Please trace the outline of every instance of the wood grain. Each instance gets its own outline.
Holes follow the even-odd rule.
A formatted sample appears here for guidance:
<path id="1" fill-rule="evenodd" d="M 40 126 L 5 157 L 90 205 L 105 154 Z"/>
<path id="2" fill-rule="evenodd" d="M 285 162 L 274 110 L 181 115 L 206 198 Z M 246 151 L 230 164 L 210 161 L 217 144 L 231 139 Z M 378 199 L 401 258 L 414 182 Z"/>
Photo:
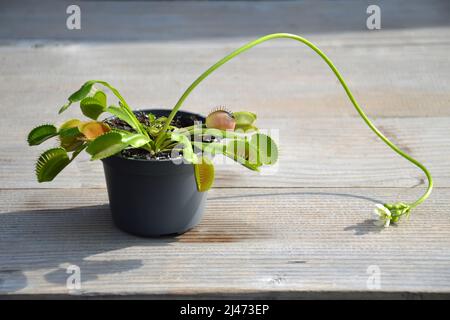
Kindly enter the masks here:
<path id="1" fill-rule="evenodd" d="M 3 98 L 2 105 L 18 118 L 28 118 L 30 110 L 40 110 L 33 118 L 36 122 L 57 120 L 57 109 L 66 102 L 67 97 L 89 79 L 100 78 L 116 86 L 134 109 L 152 106 L 166 106 L 171 108 L 191 82 L 211 65 L 234 49 L 253 39 L 247 38 L 239 41 L 233 40 L 205 45 L 191 42 L 184 43 L 120 43 L 108 44 L 70 43 L 63 46 L 49 43 L 36 47 L 32 45 L 14 46 L 0 46 L 1 65 L 0 73 L 9 80 L 1 85 L 6 94 Z M 262 117 L 272 117 L 274 113 L 285 116 L 318 117 L 357 116 L 343 90 L 332 73 L 322 60 L 308 48 L 284 39 L 279 39 L 262 45 L 224 65 L 200 85 L 189 97 L 185 104 L 186 109 L 206 113 L 218 105 L 225 105 L 233 110 L 248 109 L 256 112 Z M 450 116 L 450 81 L 447 75 L 450 70 L 450 63 L 447 53 L 450 43 L 429 44 L 425 42 L 411 45 L 398 40 L 404 46 L 394 46 L 390 43 L 379 43 L 375 38 L 369 46 L 360 40 L 350 47 L 343 45 L 349 41 L 340 38 L 334 40 L 312 37 L 311 41 L 316 42 L 330 57 L 342 73 L 356 98 L 369 114 L 379 117 L 392 116 L 410 117 L 419 116 Z M 80 116 L 79 108 L 73 108 L 65 116 Z M 112 97 L 109 103 L 118 103 Z M 41 80 L 44 71 L 46 81 Z"/>
<path id="2" fill-rule="evenodd" d="M 367 268 L 372 265 L 379 266 L 381 273 L 381 292 L 390 292 L 399 297 L 411 292 L 425 296 L 434 293 L 446 294 L 450 289 L 450 217 L 448 213 L 450 189 L 438 188 L 430 200 L 412 214 L 411 218 L 400 226 L 380 231 L 369 219 L 373 204 L 396 196 L 404 189 L 334 189 L 330 188 L 306 189 L 227 189 L 213 190 L 209 193 L 206 212 L 200 225 L 184 235 L 175 238 L 143 239 L 130 236 L 115 229 L 110 218 L 105 189 L 43 190 L 0 190 L 0 293 L 21 295 L 38 294 L 70 294 L 65 286 L 67 275 L 64 269 L 70 264 L 79 265 L 82 273 L 82 290 L 71 294 L 98 295 L 133 295 L 150 297 L 161 295 L 232 295 L 252 296 L 256 291 L 261 296 L 298 298 L 324 291 L 347 294 L 363 291 L 376 294 L 367 288 Z M 417 196 L 417 190 L 411 189 L 412 196 Z"/>
<path id="3" fill-rule="evenodd" d="M 448 0 L 379 1 L 382 8 L 382 30 L 369 31 L 365 24 L 367 3 L 354 1 L 328 2 L 140 2 L 129 5 L 125 2 L 83 2 L 83 31 L 67 31 L 62 15 L 69 3 L 43 0 L 37 11 L 32 1 L 0 3 L 0 75 L 0 112 L 0 298 L 58 297 L 237 298 L 450 298 L 450 59 L 450 25 Z M 217 165 L 217 176 L 202 223 L 188 233 L 174 238 L 144 239 L 122 233 L 112 225 L 101 164 L 82 156 L 49 185 L 35 182 L 32 165 L 43 147 L 29 148 L 24 139 L 34 125 L 81 116 L 77 105 L 60 117 L 55 113 L 68 96 L 88 79 L 101 78 L 117 86 L 132 107 L 173 106 L 189 84 L 205 69 L 232 50 L 257 37 L 276 30 L 301 34 L 319 46 L 335 62 L 362 107 L 387 137 L 428 166 L 437 183 L 431 198 L 413 212 L 410 220 L 381 231 L 370 220 L 373 203 L 415 200 L 424 190 L 424 177 L 418 169 L 392 152 L 372 134 L 357 115 L 332 73 L 312 51 L 290 40 L 270 41 L 230 62 L 204 81 L 186 101 L 183 109 L 204 114 L 217 105 L 257 112 L 259 127 L 279 130 L 280 161 L 275 171 L 258 175 L 236 165 Z M 82 289 L 74 292 L 66 289 L 67 267 L 73 263 L 81 268 Z M 380 268 L 380 289 L 373 289 L 366 284 L 372 268 Z"/>

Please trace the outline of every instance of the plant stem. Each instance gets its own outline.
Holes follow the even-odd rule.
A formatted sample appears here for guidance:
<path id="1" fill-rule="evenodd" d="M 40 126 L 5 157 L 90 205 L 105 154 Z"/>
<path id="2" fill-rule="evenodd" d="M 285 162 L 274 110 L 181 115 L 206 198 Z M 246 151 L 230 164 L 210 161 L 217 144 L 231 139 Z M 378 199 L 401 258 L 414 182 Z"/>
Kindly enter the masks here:
<path id="1" fill-rule="evenodd" d="M 286 33 L 276 33 L 267 35 L 252 41 L 232 52 L 214 64 L 197 78 L 186 90 L 179 99 L 169 116 L 164 126 L 156 140 L 156 148 L 157 148 L 164 133 L 166 132 L 169 125 L 185 100 L 193 90 L 199 84 L 214 71 L 227 62 L 242 53 L 259 44 L 272 39 L 281 38 L 289 38 L 300 42 L 306 45 L 318 54 L 326 63 L 331 69 L 340 82 L 348 97 L 357 111 L 364 121 L 375 134 L 393 150 L 398 154 L 412 163 L 422 170 L 425 174 L 428 180 L 428 186 L 426 192 L 416 201 L 408 205 L 413 208 L 425 201 L 431 193 L 433 186 L 433 180 L 430 173 L 424 165 L 400 149 L 378 130 L 366 115 L 356 101 L 354 97 L 340 73 L 329 58 L 316 46 L 306 39 L 297 35 Z"/>
<path id="2" fill-rule="evenodd" d="M 127 112 L 131 119 L 136 119 L 136 124 L 140 131 L 139 133 L 143 134 L 149 138 L 151 141 L 151 138 L 148 132 L 144 129 L 142 124 L 136 118 L 135 114 L 122 96 L 116 88 L 112 86 L 108 83 L 104 81 L 98 80 L 96 82 L 110 89 L 114 94 L 121 102 L 124 108 L 125 112 Z M 145 149 L 148 151 L 153 151 L 152 147 L 149 143 L 145 144 L 147 145 L 140 147 Z"/>

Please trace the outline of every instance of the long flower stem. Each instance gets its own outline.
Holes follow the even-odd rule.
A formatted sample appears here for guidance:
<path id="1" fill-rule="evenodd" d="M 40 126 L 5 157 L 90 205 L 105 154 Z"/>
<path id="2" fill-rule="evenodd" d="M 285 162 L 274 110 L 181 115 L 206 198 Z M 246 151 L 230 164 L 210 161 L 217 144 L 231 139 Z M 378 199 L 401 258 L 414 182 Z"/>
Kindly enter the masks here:
<path id="1" fill-rule="evenodd" d="M 287 38 L 296 40 L 306 45 L 314 51 L 326 62 L 338 79 L 350 100 L 357 111 L 364 121 L 375 134 L 393 150 L 398 154 L 420 168 L 425 174 L 428 180 L 428 186 L 426 192 L 416 201 L 409 204 L 410 208 L 414 208 L 426 200 L 431 193 L 433 186 L 433 180 L 430 173 L 425 166 L 415 159 L 399 148 L 377 129 L 358 104 L 340 73 L 329 58 L 316 46 L 306 39 L 297 35 L 286 33 L 277 33 L 264 36 L 246 44 L 226 56 L 214 64 L 196 79 L 186 90 L 179 99 L 169 116 L 160 134 L 156 140 L 157 148 L 164 134 L 167 130 L 169 125 L 185 100 L 195 88 L 199 84 L 214 71 L 227 62 L 242 53 L 259 44 L 272 39 L 281 38 Z"/>

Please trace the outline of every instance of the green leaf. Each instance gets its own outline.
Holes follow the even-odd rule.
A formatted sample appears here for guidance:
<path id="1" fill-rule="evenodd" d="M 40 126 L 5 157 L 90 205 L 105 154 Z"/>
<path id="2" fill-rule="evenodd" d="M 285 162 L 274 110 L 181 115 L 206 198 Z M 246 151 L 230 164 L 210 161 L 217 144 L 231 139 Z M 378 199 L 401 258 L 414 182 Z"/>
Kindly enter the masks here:
<path id="1" fill-rule="evenodd" d="M 54 148 L 46 151 L 40 156 L 36 164 L 36 173 L 38 182 L 52 181 L 58 173 L 62 171 L 71 161 L 68 156 L 66 151 L 62 148 Z"/>
<path id="2" fill-rule="evenodd" d="M 89 80 L 82 85 L 80 89 L 71 95 L 68 99 L 68 100 L 72 102 L 76 102 L 81 100 L 87 96 L 90 92 L 94 84 L 99 81 L 93 80 Z"/>
<path id="3" fill-rule="evenodd" d="M 49 124 L 44 124 L 32 129 L 28 136 L 27 140 L 29 145 L 31 146 L 36 145 L 38 145 L 52 137 L 57 136 L 58 132 L 57 128 L 53 125 Z"/>
<path id="4" fill-rule="evenodd" d="M 100 114 L 102 114 L 106 109 L 106 94 L 102 91 L 97 91 L 92 97 L 88 96 L 81 100 L 80 105 L 83 114 L 88 117 L 96 121 Z"/>
<path id="5" fill-rule="evenodd" d="M 214 181 L 214 167 L 212 163 L 208 158 L 204 157 L 202 157 L 200 163 L 198 163 L 194 164 L 194 170 L 196 181 L 197 186 L 197 190 L 200 192 L 204 192 L 209 190 L 212 186 Z"/>
<path id="6" fill-rule="evenodd" d="M 135 118 L 133 119 L 131 115 L 128 113 L 122 108 L 115 106 L 109 106 L 106 110 L 106 112 L 108 112 L 120 119 L 124 121 L 129 125 L 135 130 L 139 132 L 139 121 Z"/>
<path id="7" fill-rule="evenodd" d="M 276 144 L 270 136 L 264 134 L 258 133 L 252 136 L 250 141 L 250 145 L 251 145 L 258 150 L 258 161 L 265 165 L 272 165 L 276 163 L 278 159 L 278 148 Z"/>
<path id="8" fill-rule="evenodd" d="M 148 113 L 147 116 L 149 120 L 149 121 L 151 124 L 155 122 L 156 118 L 154 114 L 150 113 Z"/>
<path id="9" fill-rule="evenodd" d="M 230 140 L 227 144 L 219 143 L 210 143 L 192 142 L 197 147 L 202 148 L 204 154 L 216 155 L 220 153 L 230 158 L 251 170 L 259 171 L 259 167 L 263 164 L 258 161 L 258 151 L 247 140 L 243 139 L 239 139 L 235 140 Z"/>
<path id="10" fill-rule="evenodd" d="M 128 133 L 130 134 L 121 133 L 122 135 L 122 142 L 135 148 L 138 148 L 150 142 L 150 139 L 146 136 L 142 134 L 136 133 Z"/>
<path id="11" fill-rule="evenodd" d="M 239 139 L 237 140 L 232 140 L 228 142 L 225 150 L 224 154 L 237 162 L 250 169 L 255 171 L 259 171 L 259 167 L 263 164 L 259 160 L 258 154 L 258 150 L 246 139 Z"/>
<path id="12" fill-rule="evenodd" d="M 257 118 L 256 114 L 255 114 L 251 112 L 243 111 L 239 111 L 241 112 L 235 112 L 234 111 L 233 116 L 236 121 L 235 130 L 240 130 L 245 132 L 252 131 L 256 131 L 258 130 L 256 126 L 254 126 L 254 124 Z"/>
<path id="13" fill-rule="evenodd" d="M 236 124 L 235 129 L 233 130 L 238 131 L 242 131 L 243 133 L 247 133 L 251 132 L 258 131 L 258 129 L 257 127 L 253 125 L 243 124 Z"/>
<path id="14" fill-rule="evenodd" d="M 115 154 L 116 154 L 126 148 L 129 144 L 122 142 L 122 134 L 115 132 L 110 132 L 97 137 L 94 141 L 90 142 L 86 150 L 91 156 L 91 160 L 96 160 L 106 158 Z"/>
<path id="15" fill-rule="evenodd" d="M 62 147 L 67 151 L 73 151 L 83 144 L 82 138 L 83 136 L 78 129 L 78 125 L 81 124 L 81 121 L 77 119 L 70 119 L 61 125 L 58 133 L 61 147 Z"/>
<path id="16" fill-rule="evenodd" d="M 236 121 L 236 125 L 252 125 L 256 121 L 257 117 L 255 113 L 245 111 L 242 111 L 238 112 L 233 112 L 233 116 Z"/>
<path id="17" fill-rule="evenodd" d="M 196 154 L 194 153 L 191 141 L 186 135 L 179 133 L 173 132 L 171 135 L 171 139 L 174 141 L 179 142 L 182 146 L 183 152 L 183 156 L 186 160 L 187 161 L 191 163 L 196 163 L 198 162 L 198 158 Z"/>
<path id="18" fill-rule="evenodd" d="M 107 104 L 107 98 L 106 94 L 102 91 L 101 90 L 97 90 L 93 96 L 93 98 L 97 100 L 100 104 L 101 105 L 105 108 L 106 108 Z"/>
<path id="19" fill-rule="evenodd" d="M 69 128 L 61 129 L 59 130 L 58 134 L 61 138 L 65 138 L 81 136 L 81 132 L 79 131 L 78 127 L 71 127 L 73 128 Z"/>
<path id="20" fill-rule="evenodd" d="M 94 80 L 90 80 L 83 84 L 80 89 L 71 95 L 68 99 L 68 103 L 64 105 L 60 108 L 59 113 L 60 114 L 66 110 L 72 103 L 80 101 L 86 97 L 88 96 L 88 95 L 91 91 L 94 84 L 99 81 Z"/>

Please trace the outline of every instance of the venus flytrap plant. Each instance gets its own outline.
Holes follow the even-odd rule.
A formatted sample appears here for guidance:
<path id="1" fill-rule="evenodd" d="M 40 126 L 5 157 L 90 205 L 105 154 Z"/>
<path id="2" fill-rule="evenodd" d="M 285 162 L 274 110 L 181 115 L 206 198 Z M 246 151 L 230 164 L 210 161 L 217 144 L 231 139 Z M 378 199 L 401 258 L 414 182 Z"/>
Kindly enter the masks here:
<path id="1" fill-rule="evenodd" d="M 372 131 L 395 152 L 421 169 L 428 179 L 428 189 L 416 202 L 376 205 L 375 215 L 384 227 L 393 222 L 398 222 L 401 217 L 409 215 L 411 210 L 427 199 L 433 189 L 433 180 L 428 170 L 418 161 L 400 149 L 377 129 L 360 107 L 338 70 L 327 56 L 311 42 L 297 35 L 285 33 L 267 35 L 248 43 L 227 55 L 209 68 L 196 79 L 181 96 L 167 117 L 157 117 L 152 114 L 137 116 L 116 88 L 101 80 L 90 80 L 83 84 L 80 89 L 70 96 L 67 103 L 61 107 L 59 113 L 65 112 L 73 103 L 79 102 L 81 111 L 90 121 L 72 119 L 62 124 L 59 128 L 50 124 L 44 124 L 33 129 L 28 136 L 29 145 L 38 145 L 51 138 L 58 137 L 61 146 L 44 151 L 36 163 L 36 173 L 39 182 L 50 181 L 84 150 L 91 156 L 91 160 L 103 159 L 132 150 L 143 150 L 154 158 L 169 152 L 173 159 L 179 159 L 181 155 L 185 161 L 193 164 L 198 191 L 207 191 L 212 185 L 214 178 L 214 168 L 211 158 L 218 154 L 224 155 L 252 170 L 259 171 L 261 166 L 275 164 L 278 158 L 278 147 L 269 136 L 260 133 L 255 125 L 256 114 L 245 111 L 231 112 L 221 108 L 214 110 L 208 116 L 204 124 L 198 125 L 180 126 L 175 124 L 175 116 L 191 92 L 206 78 L 221 66 L 235 57 L 257 45 L 269 40 L 280 38 L 292 39 L 306 45 L 319 55 L 335 74 L 357 112 Z M 108 105 L 106 94 L 95 86 L 102 86 L 110 90 L 118 100 L 118 105 Z M 111 120 L 97 121 L 103 113 L 109 114 L 122 122 L 121 126 L 111 125 Z"/>
<path id="2" fill-rule="evenodd" d="M 55 137 L 59 139 L 60 147 L 46 150 L 39 158 L 36 165 L 36 174 L 39 182 L 50 181 L 68 165 L 72 162 L 79 153 L 84 150 L 91 156 L 91 160 L 100 160 L 120 153 L 126 149 L 142 149 L 155 157 L 164 152 L 172 152 L 172 159 L 182 157 L 185 161 L 194 165 L 197 186 L 199 191 L 207 191 L 212 185 L 214 178 L 214 167 L 211 160 L 204 156 L 198 156 L 194 149 L 202 151 L 205 145 L 212 142 L 202 142 L 203 137 L 213 134 L 216 138 L 219 134 L 233 139 L 247 139 L 245 134 L 232 131 L 235 127 L 250 126 L 255 130 L 254 123 L 257 115 L 247 112 L 237 112 L 236 117 L 232 113 L 217 108 L 207 117 L 205 125 L 201 125 L 198 134 L 201 145 L 195 145 L 192 138 L 195 133 L 195 126 L 180 128 L 173 124 L 167 125 L 167 117 L 156 117 L 151 113 L 144 115 L 139 119 L 116 89 L 106 82 L 99 80 L 92 80 L 87 82 L 77 91 L 68 98 L 68 102 L 60 109 L 60 113 L 65 112 L 74 102 L 79 102 L 82 113 L 92 120 L 86 121 L 71 119 L 65 122 L 58 128 L 53 125 L 47 124 L 36 127 L 29 133 L 28 140 L 29 145 L 38 145 L 51 138 Z M 244 165 L 254 170 L 258 167 L 248 164 L 249 160 L 232 150 L 227 150 L 225 143 L 231 142 L 227 139 L 220 142 L 215 142 L 214 146 L 219 150 L 219 143 L 222 147 L 222 153 L 240 162 L 241 158 Z M 118 106 L 114 105 L 107 106 L 107 97 L 105 93 L 95 87 L 96 83 L 110 89 L 119 100 Z M 98 122 L 98 118 L 104 113 L 108 113 L 123 122 L 127 127 L 120 128 L 108 125 L 108 119 Z M 160 137 L 160 144 L 156 145 L 155 140 Z"/>

